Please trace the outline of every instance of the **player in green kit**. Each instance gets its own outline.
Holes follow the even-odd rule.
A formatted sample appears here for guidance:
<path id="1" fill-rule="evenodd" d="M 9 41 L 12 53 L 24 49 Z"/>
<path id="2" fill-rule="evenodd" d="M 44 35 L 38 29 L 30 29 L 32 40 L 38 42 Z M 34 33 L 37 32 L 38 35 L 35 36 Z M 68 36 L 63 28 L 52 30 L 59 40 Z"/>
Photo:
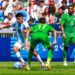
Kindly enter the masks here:
<path id="1" fill-rule="evenodd" d="M 49 51 L 48 52 L 47 64 L 45 65 L 47 66 L 49 70 L 51 70 L 50 66 L 50 62 L 52 58 L 53 50 L 53 46 L 49 43 L 51 43 L 48 37 L 48 32 L 54 32 L 54 40 L 53 44 L 56 44 L 56 39 L 57 33 L 55 29 L 49 25 L 44 23 L 46 23 L 46 22 L 45 18 L 40 18 L 39 20 L 39 24 L 36 25 L 30 28 L 30 30 L 26 32 L 29 34 L 29 32 L 32 32 L 30 44 L 31 44 L 30 47 L 30 49 L 28 57 L 28 64 L 27 69 L 31 68 L 30 67 L 30 65 L 32 57 L 32 52 L 33 52 L 35 48 L 38 43 L 42 43 L 46 49 L 47 47 Z M 27 46 L 27 43 L 26 44 Z"/>
<path id="2" fill-rule="evenodd" d="M 63 56 L 64 62 L 64 66 L 67 66 L 67 58 L 66 60 L 67 56 L 67 51 L 69 47 L 71 42 L 75 45 L 75 21 L 74 8 L 71 4 L 68 8 L 68 14 L 63 14 L 61 20 L 60 24 L 61 22 L 61 28 L 63 40 L 64 46 Z"/>

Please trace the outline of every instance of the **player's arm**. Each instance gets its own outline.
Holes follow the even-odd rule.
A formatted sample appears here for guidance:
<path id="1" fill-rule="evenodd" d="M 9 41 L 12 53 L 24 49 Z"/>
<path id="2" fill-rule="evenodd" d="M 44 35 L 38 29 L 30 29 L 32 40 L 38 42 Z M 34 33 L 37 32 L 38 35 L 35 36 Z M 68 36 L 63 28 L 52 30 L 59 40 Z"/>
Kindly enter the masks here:
<path id="1" fill-rule="evenodd" d="M 66 36 L 64 30 L 63 24 L 60 24 L 60 28 L 62 33 L 62 37 L 65 38 L 66 38 Z"/>
<path id="2" fill-rule="evenodd" d="M 56 44 L 57 32 L 54 28 L 53 30 L 54 36 L 54 40 L 53 44 Z"/>
<path id="3" fill-rule="evenodd" d="M 0 27 L 0 31 L 1 30 L 5 28 L 9 28 L 10 26 L 10 24 L 7 25 L 3 27 Z"/>
<path id="4" fill-rule="evenodd" d="M 62 33 L 62 37 L 65 38 L 66 38 L 65 32 L 64 31 L 64 27 L 63 27 L 65 23 L 65 15 L 66 14 L 62 15 L 60 24 L 60 28 Z"/>
<path id="5" fill-rule="evenodd" d="M 53 32 L 54 34 L 54 40 L 53 44 L 56 44 L 57 32 L 52 26 L 48 25 L 47 24 L 48 30 L 49 32 Z"/>
<path id="6" fill-rule="evenodd" d="M 26 39 L 25 46 L 27 46 L 28 48 L 29 44 L 28 38 L 31 31 L 28 26 L 24 32 L 26 33 L 26 37 L 25 41 Z"/>

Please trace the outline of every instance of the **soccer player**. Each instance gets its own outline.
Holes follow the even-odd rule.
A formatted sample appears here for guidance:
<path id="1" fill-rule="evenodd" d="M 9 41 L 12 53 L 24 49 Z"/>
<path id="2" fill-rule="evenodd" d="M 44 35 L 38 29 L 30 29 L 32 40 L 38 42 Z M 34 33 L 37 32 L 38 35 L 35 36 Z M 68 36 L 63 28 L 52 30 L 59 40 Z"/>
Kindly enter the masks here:
<path id="1" fill-rule="evenodd" d="M 50 65 L 49 65 L 52 58 L 53 48 L 53 46 L 52 46 L 50 41 L 48 37 L 48 32 L 54 32 L 54 40 L 53 44 L 56 44 L 56 35 L 57 37 L 56 33 L 57 34 L 55 29 L 49 25 L 48 24 L 44 24 L 46 23 L 46 19 L 44 18 L 39 18 L 39 24 L 36 25 L 30 28 L 31 29 L 26 32 L 26 33 L 30 34 L 28 33 L 32 32 L 31 39 L 30 44 L 31 42 L 30 49 L 28 58 L 28 62 L 27 69 L 31 68 L 30 67 L 31 60 L 32 56 L 32 52 L 33 52 L 35 48 L 38 43 L 42 43 L 46 49 L 47 47 L 49 51 L 48 52 L 47 64 L 45 65 L 47 66 L 49 70 L 51 70 Z M 27 46 L 27 43 L 26 44 Z M 37 56 L 37 55 L 36 54 L 36 56 Z"/>
<path id="2" fill-rule="evenodd" d="M 68 8 L 68 14 L 63 14 L 61 20 L 60 24 L 61 22 L 61 30 L 63 39 L 64 47 L 63 56 L 64 62 L 64 66 L 67 66 L 67 58 L 66 60 L 67 56 L 67 52 L 70 45 L 70 41 L 71 42 L 75 45 L 75 21 L 74 8 L 71 4 Z"/>
<path id="3" fill-rule="evenodd" d="M 16 29 L 17 37 L 18 40 L 17 41 L 15 44 L 13 49 L 15 53 L 18 58 L 22 63 L 23 66 L 26 65 L 26 62 L 22 57 L 19 52 L 19 49 L 20 51 L 22 47 L 24 47 L 27 49 L 29 48 L 27 47 L 25 47 L 25 46 L 25 42 L 29 41 L 28 40 L 27 34 L 26 33 L 26 38 L 25 40 L 25 35 L 24 31 L 25 29 L 28 30 L 29 28 L 28 23 L 24 22 L 23 19 L 23 15 L 20 13 L 19 12 L 16 16 L 17 21 L 12 21 L 9 25 L 3 26 L 5 27 L 0 28 L 0 30 L 4 28 L 7 28 L 12 26 Z M 35 57 L 36 54 L 37 56 L 36 57 L 43 66 L 44 69 L 44 64 L 39 55 L 34 51 L 33 53 Z M 29 43 L 28 42 L 28 44 L 29 44 Z"/>

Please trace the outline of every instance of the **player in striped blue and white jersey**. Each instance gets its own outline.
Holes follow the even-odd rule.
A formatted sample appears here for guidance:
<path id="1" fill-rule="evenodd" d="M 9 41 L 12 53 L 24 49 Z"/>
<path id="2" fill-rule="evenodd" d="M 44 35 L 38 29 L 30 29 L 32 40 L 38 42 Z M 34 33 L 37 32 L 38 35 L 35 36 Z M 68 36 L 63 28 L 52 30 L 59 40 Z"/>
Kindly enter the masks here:
<path id="1" fill-rule="evenodd" d="M 19 12 L 16 16 L 17 21 L 16 19 L 16 21 L 12 21 L 8 24 L 10 25 L 7 25 L 1 28 L 0 27 L 0 31 L 1 29 L 11 27 L 11 26 L 15 28 L 17 36 L 17 41 L 14 45 L 14 48 L 13 49 L 16 55 L 20 60 L 22 63 L 22 65 L 26 65 L 26 61 L 24 60 L 19 52 L 19 49 L 20 51 L 22 47 L 23 49 L 23 47 L 27 49 L 28 51 L 29 49 L 30 48 L 26 46 L 25 47 L 25 42 L 27 42 L 29 47 L 28 37 L 27 34 L 25 36 L 24 30 L 28 30 L 29 28 L 28 22 L 27 24 L 24 20 L 23 22 L 23 15 L 20 13 Z M 39 61 L 43 66 L 43 69 L 45 67 L 44 64 L 41 59 L 39 55 L 34 51 L 33 54 Z"/>

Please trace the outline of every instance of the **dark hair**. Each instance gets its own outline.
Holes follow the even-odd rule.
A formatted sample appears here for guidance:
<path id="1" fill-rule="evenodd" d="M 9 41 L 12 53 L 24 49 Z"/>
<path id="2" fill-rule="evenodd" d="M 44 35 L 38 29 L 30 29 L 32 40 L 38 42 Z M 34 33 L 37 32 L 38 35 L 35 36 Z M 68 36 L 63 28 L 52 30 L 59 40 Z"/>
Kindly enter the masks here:
<path id="1" fill-rule="evenodd" d="M 75 7 L 73 5 L 69 5 L 68 8 L 71 7 Z"/>
<path id="2" fill-rule="evenodd" d="M 44 18 L 39 18 L 39 23 L 41 23 L 45 24 L 46 23 L 46 19 Z"/>
<path id="3" fill-rule="evenodd" d="M 75 2 L 71 4 L 74 6 L 75 8 Z"/>
<path id="4" fill-rule="evenodd" d="M 64 0 L 61 2 L 67 4 L 67 0 Z"/>
<path id="5" fill-rule="evenodd" d="M 16 13 L 16 18 L 21 17 L 23 17 L 23 14 L 22 13 L 18 13 L 17 15 Z"/>
<path id="6" fill-rule="evenodd" d="M 46 7 L 44 11 L 45 16 L 46 14 L 45 10 L 46 11 L 47 8 L 48 10 L 48 16 L 49 14 L 49 7 Z"/>
<path id="7" fill-rule="evenodd" d="M 59 9 L 59 10 L 62 9 L 63 10 L 61 6 Z"/>

